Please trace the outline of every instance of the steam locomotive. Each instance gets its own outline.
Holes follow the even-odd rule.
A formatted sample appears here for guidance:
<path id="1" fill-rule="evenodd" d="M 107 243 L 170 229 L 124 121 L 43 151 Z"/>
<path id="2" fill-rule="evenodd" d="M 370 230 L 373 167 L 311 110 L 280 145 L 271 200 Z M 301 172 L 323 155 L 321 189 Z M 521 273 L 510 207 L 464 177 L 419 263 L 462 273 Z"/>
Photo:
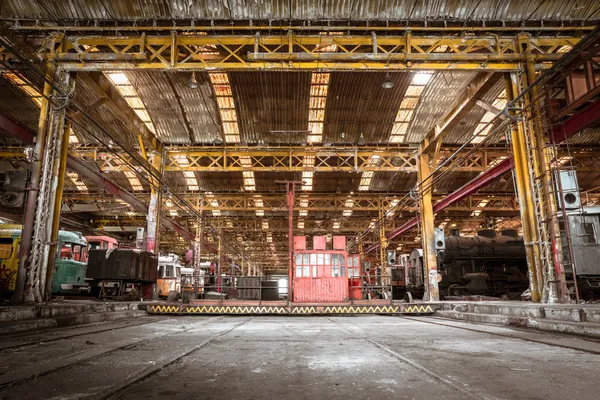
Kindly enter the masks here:
<path id="1" fill-rule="evenodd" d="M 493 230 L 488 229 L 479 231 L 477 236 L 469 237 L 459 236 L 457 232 L 445 238 L 442 230 L 436 230 L 435 243 L 436 247 L 438 272 L 442 279 L 439 283 L 440 296 L 449 296 L 477 295 L 518 297 L 529 285 L 527 265 L 524 242 L 515 230 L 504 230 L 499 235 Z M 422 298 L 424 291 L 423 251 L 415 248 L 412 253 L 400 257 L 400 264 L 392 268 L 393 289 L 394 298 L 402 295 L 409 292 L 413 297 Z"/>

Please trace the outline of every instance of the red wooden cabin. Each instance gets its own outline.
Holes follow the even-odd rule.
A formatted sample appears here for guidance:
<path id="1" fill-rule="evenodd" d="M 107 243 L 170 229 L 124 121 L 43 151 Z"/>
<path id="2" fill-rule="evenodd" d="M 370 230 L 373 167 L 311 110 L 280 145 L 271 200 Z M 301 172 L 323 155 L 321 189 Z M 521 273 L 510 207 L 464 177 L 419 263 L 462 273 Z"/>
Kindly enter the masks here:
<path id="1" fill-rule="evenodd" d="M 305 236 L 294 236 L 294 262 L 292 274 L 293 282 L 293 301 L 303 303 L 331 303 L 347 301 L 351 298 L 361 298 L 358 291 L 349 289 L 352 283 L 356 284 L 356 279 L 360 273 L 360 267 L 354 267 L 354 256 L 350 261 L 346 249 L 346 241 L 344 236 L 334 236 L 332 249 L 328 250 L 325 236 L 313 236 L 313 250 L 307 249 Z M 349 269 L 349 262 L 353 265 Z"/>

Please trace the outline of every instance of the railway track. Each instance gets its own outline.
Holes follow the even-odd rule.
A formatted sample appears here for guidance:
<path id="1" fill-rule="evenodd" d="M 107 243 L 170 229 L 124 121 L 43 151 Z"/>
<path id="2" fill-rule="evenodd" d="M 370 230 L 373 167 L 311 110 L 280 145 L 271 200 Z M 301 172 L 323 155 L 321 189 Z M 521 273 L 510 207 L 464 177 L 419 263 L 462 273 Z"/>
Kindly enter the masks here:
<path id="1" fill-rule="evenodd" d="M 36 339 L 34 339 L 20 343 L 16 343 L 5 345 L 0 344 L 0 352 L 11 349 L 36 345 L 43 343 L 48 343 L 61 340 L 68 339 L 80 336 L 92 335 L 98 333 L 123 329 L 155 323 L 158 323 L 166 320 L 166 318 L 158 319 L 127 324 L 122 326 L 116 326 L 104 327 L 107 323 L 99 323 L 87 326 L 59 328 L 41 332 L 20 334 L 21 335 L 8 336 L 0 337 L 2 341 L 13 339 L 15 339 L 38 336 Z M 59 336 L 43 337 L 39 337 L 39 335 L 47 334 L 50 335 L 57 332 L 78 329 L 78 328 L 83 329 L 95 326 L 103 326 L 103 328 L 95 330 L 70 334 Z M 109 323 L 117 321 L 110 321 Z"/>
<path id="2" fill-rule="evenodd" d="M 120 383 L 113 387 L 106 390 L 101 395 L 89 397 L 90 399 L 97 400 L 102 400 L 114 398 L 128 388 L 142 382 L 147 379 L 173 364 L 188 356 L 217 339 L 227 334 L 255 318 L 256 317 L 252 316 L 230 328 L 216 334 L 205 340 L 199 344 L 176 355 L 163 362 L 159 365 L 154 366 L 135 375 L 126 381 Z"/>
<path id="3" fill-rule="evenodd" d="M 600 344 L 599 340 L 583 337 L 575 337 L 571 335 L 562 335 L 554 333 L 544 332 L 540 332 L 529 329 L 520 329 L 516 327 L 511 327 L 511 329 L 529 335 L 546 335 L 547 339 L 540 339 L 505 333 L 495 332 L 485 329 L 478 329 L 470 327 L 461 326 L 451 323 L 444 323 L 439 321 L 450 321 L 439 318 L 432 318 L 437 321 L 431 321 L 432 317 L 423 318 L 403 316 L 404 319 L 430 324 L 454 328 L 474 332 L 487 334 L 502 337 L 521 340 L 541 344 L 585 352 L 592 354 L 600 354 L 600 350 L 588 349 L 583 347 L 554 342 L 548 338 L 548 335 L 561 338 L 567 338 L 571 340 L 578 340 L 595 344 Z M 464 324 L 468 324 L 476 326 L 478 324 L 473 324 L 467 321 L 455 321 Z M 490 325 L 490 327 L 499 327 L 495 325 Z"/>
<path id="4" fill-rule="evenodd" d="M 41 370 L 35 365 L 16 371 L 10 375 L 0 377 L 0 398 L 2 398 L 1 392 L 40 378 L 76 365 L 92 359 L 105 356 L 116 351 L 130 347 L 137 346 L 159 339 L 188 332 L 196 329 L 211 322 L 218 321 L 224 317 L 217 317 L 201 321 L 205 323 L 197 324 L 191 327 L 174 332 L 159 334 L 155 334 L 150 337 L 140 340 L 135 338 L 124 343 L 107 349 L 95 349 L 88 351 L 77 353 L 72 357 L 66 358 L 54 359 L 44 364 L 46 368 Z M 195 349 L 200 348 L 197 345 Z"/>
<path id="5" fill-rule="evenodd" d="M 480 400 L 493 400 L 496 398 L 481 396 L 467 389 L 432 371 L 419 363 L 400 354 L 392 349 L 377 341 L 373 340 L 339 322 L 329 317 L 324 317 L 344 330 L 375 346 L 386 353 L 424 373 L 434 379 L 442 383 L 452 389 L 471 399 Z"/>

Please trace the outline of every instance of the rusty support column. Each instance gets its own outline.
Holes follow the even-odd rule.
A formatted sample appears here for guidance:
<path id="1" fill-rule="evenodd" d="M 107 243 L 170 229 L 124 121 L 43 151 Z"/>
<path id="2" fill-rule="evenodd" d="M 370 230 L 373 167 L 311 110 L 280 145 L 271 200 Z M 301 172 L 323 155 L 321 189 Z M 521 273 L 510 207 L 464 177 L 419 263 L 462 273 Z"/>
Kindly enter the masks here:
<path id="1" fill-rule="evenodd" d="M 36 206 L 29 266 L 25 296 L 25 300 L 31 302 L 40 302 L 50 299 L 51 294 L 53 267 L 57 243 L 60 209 L 62 198 L 57 198 L 59 186 L 61 162 L 61 152 L 65 131 L 65 120 L 71 88 L 69 83 L 70 75 L 66 72 L 58 72 L 53 82 L 68 94 L 65 98 L 57 92 L 53 92 L 53 101 L 49 114 L 45 140 L 43 161 L 40 167 L 40 178 Z M 66 164 L 66 156 L 62 161 Z"/>
<path id="2" fill-rule="evenodd" d="M 53 169 L 57 172 L 53 175 L 52 190 L 53 196 L 50 200 L 54 203 L 52 208 L 53 210 L 48 262 L 46 272 L 46 276 L 45 301 L 51 300 L 52 291 L 53 275 L 55 271 L 54 266 L 56 255 L 62 205 L 62 201 L 69 148 L 69 140 L 71 132 L 71 122 L 65 119 L 64 110 L 58 110 L 64 114 L 58 117 L 63 119 L 62 135 L 59 131 L 60 153 L 55 161 Z M 74 75 L 69 77 L 69 85 L 71 92 L 75 90 L 75 82 L 76 76 Z"/>
<path id="3" fill-rule="evenodd" d="M 159 244 L 159 224 L 162 207 L 162 194 L 159 186 L 159 182 L 153 179 L 153 183 L 151 186 L 151 191 L 150 200 L 148 208 L 147 221 L 147 228 L 146 251 L 150 252 L 154 254 L 158 254 Z M 152 166 L 162 175 L 164 166 L 162 153 L 154 153 L 151 160 Z"/>
<path id="4" fill-rule="evenodd" d="M 529 166 L 527 161 L 527 157 L 524 128 L 522 123 L 519 121 L 511 127 L 511 135 L 514 163 L 514 177 L 517 190 L 522 221 L 523 235 L 525 246 L 527 260 L 531 294 L 533 302 L 539 302 L 541 298 L 540 293 L 540 271 L 538 271 L 539 256 L 537 248 L 534 244 L 538 241 L 535 217 L 532 201 L 533 197 L 533 191 L 529 177 Z M 517 82 L 518 76 L 515 74 L 505 74 L 505 85 L 507 102 L 511 102 L 517 96 Z"/>
<path id="5" fill-rule="evenodd" d="M 434 218 L 432 202 L 432 186 L 431 179 L 424 182 L 423 180 L 431 174 L 430 159 L 431 155 L 420 151 L 417 164 L 418 168 L 418 181 L 420 185 L 419 201 L 422 235 L 425 288 L 424 299 L 430 301 L 439 301 L 439 292 L 437 266 L 437 260 L 435 248 L 434 227 Z"/>
<path id="6" fill-rule="evenodd" d="M 20 245 L 19 258 L 19 263 L 14 292 L 12 299 L 12 303 L 20 303 L 24 301 L 25 292 L 30 288 L 26 286 L 27 274 L 27 270 L 29 266 L 30 255 L 33 233 L 41 169 L 45 150 L 46 133 L 50 106 L 49 98 L 52 92 L 52 88 L 48 83 L 44 83 L 43 95 L 38 123 L 37 135 L 31 168 L 31 172 L 26 204 L 23 219 L 23 225 Z M 47 73 L 46 77 L 51 81 L 53 77 L 53 70 L 50 63 L 47 68 Z"/>

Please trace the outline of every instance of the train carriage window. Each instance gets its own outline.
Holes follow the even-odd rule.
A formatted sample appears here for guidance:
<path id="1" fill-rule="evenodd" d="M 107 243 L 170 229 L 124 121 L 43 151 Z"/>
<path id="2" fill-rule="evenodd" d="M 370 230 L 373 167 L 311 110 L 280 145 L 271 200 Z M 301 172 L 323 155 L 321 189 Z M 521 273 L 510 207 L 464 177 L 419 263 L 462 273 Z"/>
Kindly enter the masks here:
<path id="1" fill-rule="evenodd" d="M 595 244 L 597 243 L 595 231 L 593 223 L 583 222 L 582 224 L 581 222 L 582 236 L 582 242 L 586 244 Z"/>
<path id="2" fill-rule="evenodd" d="M 165 277 L 174 277 L 174 266 L 172 265 L 167 265 L 166 268 Z"/>
<path id="3" fill-rule="evenodd" d="M 158 267 L 158 278 L 163 278 L 164 276 L 164 271 L 165 269 L 163 265 L 162 265 Z"/>
<path id="4" fill-rule="evenodd" d="M 176 273 L 175 277 L 181 277 L 181 269 L 180 267 L 176 267 L 175 271 Z"/>
<path id="5" fill-rule="evenodd" d="M 9 259 L 12 257 L 13 243 L 13 239 L 11 238 L 0 238 L 0 258 L 3 259 Z"/>
<path id="6" fill-rule="evenodd" d="M 63 260 L 73 260 L 72 245 L 71 243 L 64 243 L 63 241 L 60 251 L 60 259 Z"/>
<path id="7" fill-rule="evenodd" d="M 82 256 L 81 252 L 82 248 L 82 246 L 77 244 L 74 244 L 73 247 L 73 259 L 76 261 L 82 261 L 81 256 Z"/>

